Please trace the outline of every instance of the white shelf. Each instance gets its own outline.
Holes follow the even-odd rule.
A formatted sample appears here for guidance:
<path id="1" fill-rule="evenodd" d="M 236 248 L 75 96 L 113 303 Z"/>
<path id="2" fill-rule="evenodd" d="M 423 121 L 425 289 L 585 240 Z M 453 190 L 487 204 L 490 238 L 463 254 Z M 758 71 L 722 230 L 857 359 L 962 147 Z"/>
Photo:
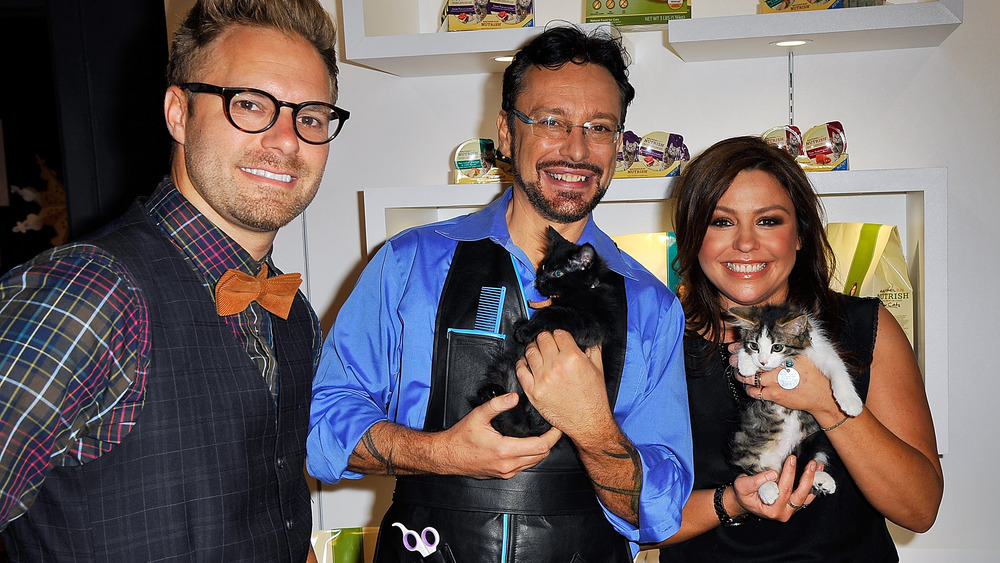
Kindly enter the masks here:
<path id="1" fill-rule="evenodd" d="M 940 0 L 938 1 L 829 10 L 800 11 L 791 13 L 764 14 L 672 20 L 664 34 L 666 45 L 685 62 L 787 56 L 788 49 L 774 46 L 773 42 L 792 39 L 808 39 L 812 42 L 793 48 L 795 55 L 882 50 L 937 46 L 962 23 L 964 0 Z"/>
<path id="2" fill-rule="evenodd" d="M 544 26 L 508 29 L 374 35 L 367 34 L 366 4 L 364 0 L 343 1 L 342 9 L 345 58 L 351 62 L 403 77 L 447 75 L 502 72 L 508 64 L 495 61 L 494 57 L 512 55 L 525 43 L 544 30 Z M 610 24 L 579 24 L 585 29 L 592 29 Z"/>
<path id="3" fill-rule="evenodd" d="M 938 46 L 962 22 L 963 0 L 940 0 L 871 7 L 671 20 L 664 34 L 664 44 L 685 61 L 698 61 L 787 56 L 787 50 L 769 44 L 783 39 L 804 38 L 813 42 L 793 49 L 798 55 Z M 377 7 L 397 2 L 402 10 L 408 9 L 412 0 L 349 0 L 342 3 L 342 27 L 347 61 L 403 77 L 428 76 L 502 72 L 506 65 L 493 60 L 495 56 L 510 55 L 544 29 L 544 21 L 536 21 L 536 27 L 498 30 L 411 33 L 412 29 L 386 30 L 385 34 L 369 33 L 366 5 L 371 20 L 378 20 Z M 607 24 L 579 24 L 588 29 Z"/>
<path id="4" fill-rule="evenodd" d="M 850 221 L 898 225 L 911 280 L 917 297 L 915 305 L 915 347 L 935 423 L 939 452 L 948 452 L 948 405 L 947 168 L 923 168 L 919 169 L 864 170 L 808 173 L 810 180 L 822 199 L 830 222 Z M 470 213 L 487 204 L 501 193 L 501 186 L 494 184 L 396 187 L 367 189 L 363 193 L 367 250 L 370 254 L 387 238 L 407 228 Z M 672 179 L 657 178 L 641 179 L 616 179 L 594 213 L 598 225 L 611 235 L 651 232 L 672 231 L 670 194 Z"/>

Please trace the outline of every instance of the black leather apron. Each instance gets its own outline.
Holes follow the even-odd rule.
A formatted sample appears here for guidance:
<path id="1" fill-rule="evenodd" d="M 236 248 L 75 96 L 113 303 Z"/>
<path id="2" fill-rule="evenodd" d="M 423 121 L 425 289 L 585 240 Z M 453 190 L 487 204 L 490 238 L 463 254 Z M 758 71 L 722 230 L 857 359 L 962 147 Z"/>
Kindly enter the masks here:
<path id="1" fill-rule="evenodd" d="M 563 436 L 544 461 L 510 479 L 480 479 L 442 475 L 398 476 L 392 505 L 383 518 L 375 556 L 376 563 L 455 561 L 459 563 L 551 562 L 629 563 L 632 559 L 627 541 L 610 526 L 597 500 L 595 492 L 570 440 Z M 430 395 L 424 431 L 441 431 L 453 425 L 472 409 L 471 399 L 481 384 L 493 354 L 513 339 L 513 326 L 527 315 L 520 285 L 510 254 L 492 240 L 459 242 L 442 293 L 436 320 Z M 624 312 L 612 333 L 619 336 L 602 347 L 609 402 L 614 406 L 623 368 L 627 325 Z M 506 288 L 498 332 L 476 329 L 481 288 Z M 397 522 L 418 533 L 429 525 L 439 531 L 438 553 L 425 559 L 405 549 Z M 616 273 L 613 282 L 621 310 L 626 311 L 624 279 Z"/>

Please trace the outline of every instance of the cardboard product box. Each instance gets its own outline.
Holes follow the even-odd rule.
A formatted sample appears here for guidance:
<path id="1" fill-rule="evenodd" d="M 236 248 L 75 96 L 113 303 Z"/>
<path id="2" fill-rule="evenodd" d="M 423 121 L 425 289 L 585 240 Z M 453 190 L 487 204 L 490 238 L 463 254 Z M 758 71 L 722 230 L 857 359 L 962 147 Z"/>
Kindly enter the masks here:
<path id="1" fill-rule="evenodd" d="M 534 26 L 533 0 L 447 0 L 443 16 L 442 29 L 449 31 L 457 31 L 530 27 Z"/>
<path id="2" fill-rule="evenodd" d="M 690 160 L 690 155 L 681 135 L 656 130 L 642 137 L 627 129 L 623 134 L 621 149 L 617 156 L 614 178 L 647 177 L 666 177 L 677 176 L 681 173 L 682 162 Z"/>
<path id="3" fill-rule="evenodd" d="M 759 7 L 761 13 L 780 13 L 807 10 L 817 10 L 834 9 L 843 7 L 843 0 L 760 0 Z"/>
<path id="4" fill-rule="evenodd" d="M 796 159 L 800 166 L 807 172 L 840 171 L 849 170 L 849 155 L 845 153 L 834 158 L 826 159 L 821 158 L 819 162 L 805 157 L 800 157 Z"/>
<path id="5" fill-rule="evenodd" d="M 652 29 L 665 27 L 671 19 L 691 19 L 691 11 L 690 0 L 583 0 L 586 7 L 585 23 L 609 22 L 622 29 L 639 28 Z"/>

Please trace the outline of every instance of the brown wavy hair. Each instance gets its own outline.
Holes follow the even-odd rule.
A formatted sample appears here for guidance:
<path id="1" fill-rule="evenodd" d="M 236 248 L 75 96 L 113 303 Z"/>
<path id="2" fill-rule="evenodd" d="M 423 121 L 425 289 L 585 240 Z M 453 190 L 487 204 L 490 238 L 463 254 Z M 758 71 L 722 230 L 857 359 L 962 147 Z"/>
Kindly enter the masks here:
<path id="1" fill-rule="evenodd" d="M 236 25 L 274 29 L 283 33 L 299 35 L 314 46 L 325 63 L 330 79 L 331 104 L 338 98 L 338 68 L 336 58 L 336 28 L 330 16 L 317 0 L 199 0 L 192 8 L 174 35 L 166 73 L 169 85 L 176 85 L 191 81 L 195 73 L 206 64 L 212 42 L 231 26 Z"/>
<path id="2" fill-rule="evenodd" d="M 722 299 L 718 288 L 711 283 L 701 268 L 698 256 L 717 204 L 740 172 L 759 170 L 772 175 L 786 191 L 793 204 L 801 247 L 789 276 L 789 302 L 806 309 L 823 320 L 829 328 L 836 330 L 840 323 L 838 297 L 829 287 L 835 264 L 835 259 L 824 229 L 825 213 L 820 200 L 802 169 L 790 154 L 768 144 L 758 137 L 744 136 L 722 140 L 711 146 L 687 165 L 674 188 L 675 211 L 674 222 L 678 253 L 673 264 L 682 280 L 679 294 L 686 317 L 687 335 L 711 336 L 717 346 L 722 343 L 725 326 L 721 305 Z"/>

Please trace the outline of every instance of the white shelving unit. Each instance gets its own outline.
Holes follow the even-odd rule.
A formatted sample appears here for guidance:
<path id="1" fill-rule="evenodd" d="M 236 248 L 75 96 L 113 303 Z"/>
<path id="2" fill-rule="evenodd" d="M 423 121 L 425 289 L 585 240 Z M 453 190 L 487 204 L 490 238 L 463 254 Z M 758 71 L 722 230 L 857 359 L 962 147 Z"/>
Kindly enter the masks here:
<path id="1" fill-rule="evenodd" d="M 543 31 L 544 26 L 496 30 L 482 30 L 455 32 L 437 32 L 413 33 L 409 28 L 395 34 L 374 34 L 367 31 L 374 27 L 368 18 L 381 11 L 368 8 L 369 4 L 375 4 L 375 0 L 343 1 L 342 13 L 346 60 L 402 77 L 430 76 L 502 72 L 508 63 L 495 61 L 494 57 L 512 55 L 526 42 Z M 402 5 L 413 0 L 377 0 L 381 4 L 394 1 Z M 580 24 L 587 30 L 610 24 Z"/>
<path id="2" fill-rule="evenodd" d="M 850 221 L 898 225 L 915 293 L 915 346 L 936 427 L 939 453 L 948 452 L 948 346 L 947 233 L 947 170 L 943 168 L 916 169 L 848 171 L 809 173 L 810 180 L 821 196 L 830 222 Z M 492 184 L 400 187 L 366 189 L 363 194 L 366 231 L 366 243 L 369 254 L 389 237 L 407 228 L 473 212 L 500 195 L 500 185 Z M 594 214 L 598 224 L 611 235 L 671 231 L 670 179 L 616 179 Z"/>
<path id="3" fill-rule="evenodd" d="M 664 44 L 685 61 L 697 61 L 759 57 L 786 56 L 787 50 L 774 47 L 769 43 L 790 38 L 812 39 L 811 43 L 794 48 L 797 55 L 937 46 L 962 22 L 963 0 L 938 1 L 820 11 L 805 11 L 783 14 L 759 14 L 672 20 L 664 34 Z M 417 32 L 412 28 L 388 29 L 382 34 L 368 31 L 378 27 L 374 22 L 387 13 L 386 5 L 398 6 L 392 11 L 399 19 L 418 18 L 414 0 L 349 0 L 342 3 L 342 20 L 346 60 L 403 77 L 501 72 L 506 65 L 492 60 L 496 56 L 513 54 L 521 45 L 542 30 L 546 22 L 539 19 L 532 28 L 451 32 Z M 572 21 L 580 18 L 580 13 L 566 14 L 565 19 Z"/>
<path id="4" fill-rule="evenodd" d="M 795 55 L 866 51 L 937 46 L 962 23 L 963 0 L 939 0 L 939 1 L 830 10 L 801 11 L 789 13 L 701 18 L 671 21 L 664 35 L 667 46 L 685 62 L 787 56 L 787 49 L 778 48 L 772 43 L 788 40 L 808 40 L 806 44 L 794 48 Z"/>

